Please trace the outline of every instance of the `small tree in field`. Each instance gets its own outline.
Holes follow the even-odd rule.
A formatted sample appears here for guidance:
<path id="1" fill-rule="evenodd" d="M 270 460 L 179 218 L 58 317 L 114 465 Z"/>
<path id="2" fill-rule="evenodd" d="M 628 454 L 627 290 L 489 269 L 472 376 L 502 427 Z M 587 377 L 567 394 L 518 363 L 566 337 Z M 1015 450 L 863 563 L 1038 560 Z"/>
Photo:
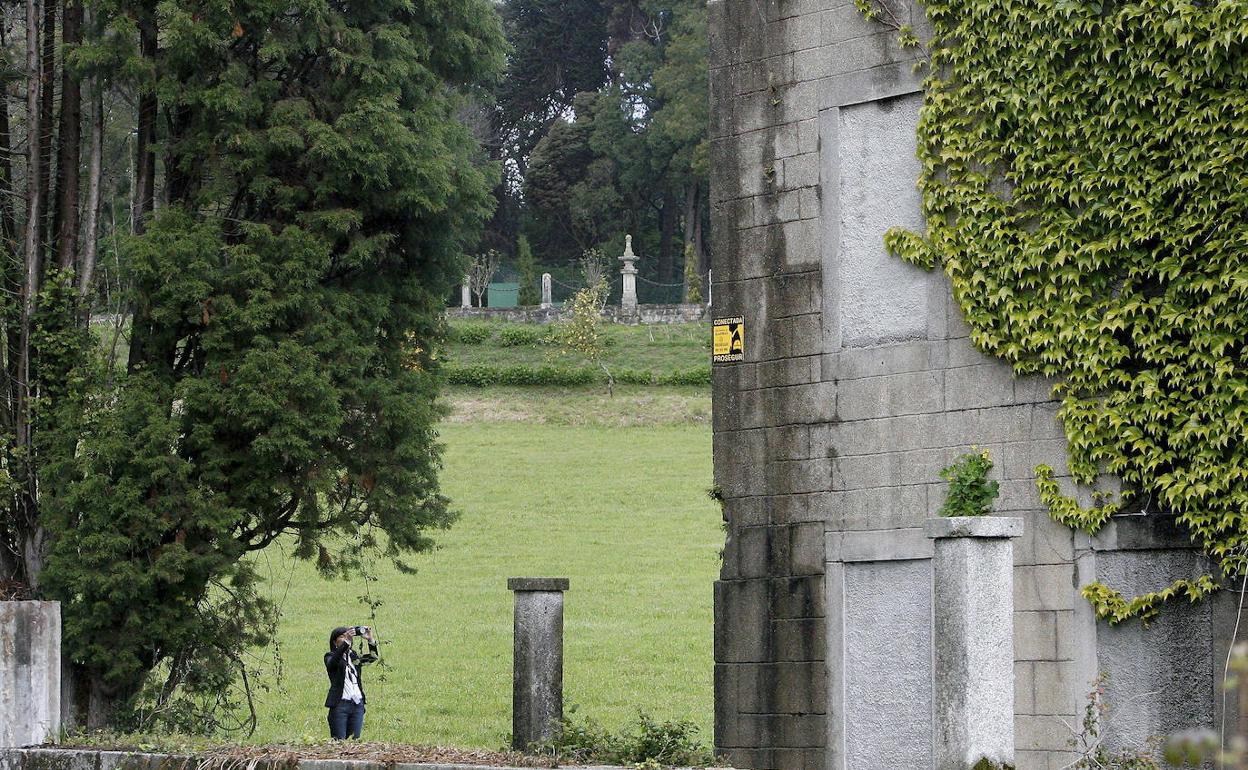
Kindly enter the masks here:
<path id="1" fill-rule="evenodd" d="M 613 396 L 614 379 L 611 372 L 603 359 L 606 351 L 606 346 L 601 326 L 602 320 L 601 312 L 608 290 L 605 279 L 577 292 L 572 299 L 572 317 L 558 330 L 562 353 L 567 354 L 575 353 L 583 356 L 602 368 L 607 377 L 608 393 Z"/>
<path id="2" fill-rule="evenodd" d="M 605 306 L 609 291 L 607 287 L 609 268 L 608 260 L 599 249 L 592 248 L 585 250 L 580 261 L 580 269 L 587 288 L 594 289 L 601 285 L 602 290 L 600 295 L 596 295 L 600 301 L 599 309 Z"/>
<path id="3" fill-rule="evenodd" d="M 477 307 L 484 307 L 484 296 L 489 284 L 500 266 L 502 257 L 497 250 L 491 249 L 486 252 L 475 256 L 470 264 L 468 276 L 469 289 L 476 298 Z"/>

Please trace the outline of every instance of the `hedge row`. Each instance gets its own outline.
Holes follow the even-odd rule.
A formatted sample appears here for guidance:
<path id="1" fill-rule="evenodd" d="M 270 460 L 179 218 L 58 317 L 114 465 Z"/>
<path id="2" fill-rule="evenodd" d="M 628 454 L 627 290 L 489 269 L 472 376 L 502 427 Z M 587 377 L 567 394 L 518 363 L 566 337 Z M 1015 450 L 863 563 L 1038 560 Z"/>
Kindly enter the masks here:
<path id="1" fill-rule="evenodd" d="M 447 384 L 482 387 L 495 385 L 512 386 L 551 386 L 574 387 L 606 382 L 606 373 L 599 369 L 584 367 L 575 368 L 562 366 L 517 364 L 513 365 L 462 364 L 446 363 L 442 370 Z M 709 366 L 659 373 L 643 370 L 626 369 L 612 370 L 612 375 L 617 383 L 645 385 L 710 385 L 711 371 Z"/>

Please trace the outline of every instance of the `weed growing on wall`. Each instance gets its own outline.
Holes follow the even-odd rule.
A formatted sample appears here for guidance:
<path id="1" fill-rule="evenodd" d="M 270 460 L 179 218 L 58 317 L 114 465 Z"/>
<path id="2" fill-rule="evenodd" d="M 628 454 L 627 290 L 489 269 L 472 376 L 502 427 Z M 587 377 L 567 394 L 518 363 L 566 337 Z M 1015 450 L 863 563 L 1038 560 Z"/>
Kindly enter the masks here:
<path id="1" fill-rule="evenodd" d="M 999 494 L 999 482 L 987 478 L 993 464 L 986 449 L 961 455 L 952 465 L 941 470 L 940 475 L 949 485 L 945 501 L 939 511 L 939 515 L 948 517 L 967 516 L 983 516 L 991 513 L 993 503 Z"/>
<path id="2" fill-rule="evenodd" d="M 1248 0 L 1201 3 L 1134 0 L 1118 3 L 1018 0 L 926 0 L 933 35 L 917 138 L 926 233 L 894 229 L 884 239 L 891 250 L 916 265 L 945 270 L 979 349 L 1011 362 L 1017 374 L 1055 377 L 1074 481 L 1093 485 L 1100 474 L 1114 474 L 1123 481 L 1122 499 L 1083 509 L 1059 491 L 1051 468 L 1037 467 L 1039 489 L 1058 521 L 1094 533 L 1121 504 L 1171 511 L 1228 578 L 1248 573 L 1248 203 L 1248 67 Z M 1091 585 L 1083 593 L 1103 619 L 1149 618 L 1170 598 L 1200 599 L 1219 585 L 1210 575 L 1131 599 L 1108 586 Z"/>

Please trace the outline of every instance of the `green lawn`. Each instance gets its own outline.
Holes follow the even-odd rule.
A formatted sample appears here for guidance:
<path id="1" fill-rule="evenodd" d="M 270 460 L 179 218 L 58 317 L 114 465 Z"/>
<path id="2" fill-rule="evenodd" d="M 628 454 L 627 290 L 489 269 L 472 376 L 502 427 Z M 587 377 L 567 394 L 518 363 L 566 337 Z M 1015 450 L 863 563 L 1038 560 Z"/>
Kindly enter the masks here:
<path id="1" fill-rule="evenodd" d="M 710 364 L 710 325 L 706 323 L 628 326 L 604 322 L 601 328 L 608 343 L 604 360 L 609 367 L 665 372 L 685 370 Z M 548 333 L 552 326 L 499 322 L 455 322 L 451 323 L 452 335 L 444 354 L 449 361 L 465 365 L 480 364 L 501 365 L 524 364 L 555 364 L 580 365 L 586 362 L 579 356 L 561 356 L 557 345 L 549 344 L 507 346 L 503 344 L 503 329 L 519 327 Z M 491 336 L 482 343 L 467 344 L 457 341 L 453 330 L 467 326 L 489 330 Z"/>
<path id="2" fill-rule="evenodd" d="M 705 391 L 673 389 L 664 396 L 641 404 L 639 391 L 624 391 L 608 401 L 598 391 L 574 391 L 552 411 L 540 405 L 553 394 L 495 390 L 491 407 L 482 407 L 478 389 L 467 408 L 451 394 L 457 412 L 441 428 L 447 449 L 443 486 L 463 516 L 451 530 L 439 534 L 440 551 L 416 559 L 418 575 L 401 575 L 388 566 L 379 569 L 372 593 L 386 602 L 376 617 L 390 669 L 384 681 L 370 680 L 366 739 L 488 748 L 501 747 L 510 728 L 511 596 L 504 583 L 509 575 L 569 576 L 565 621 L 565 700 L 608 726 L 622 726 L 640 706 L 658 717 L 691 719 L 709 745 L 712 714 L 712 591 L 722 539 L 719 511 L 705 493 L 711 482 L 710 429 L 698 415 L 710 409 Z M 285 608 L 280 630 L 285 684 L 261 696 L 258 742 L 317 737 L 325 732 L 323 701 L 326 681 L 321 658 L 331 626 L 368 622 L 359 583 L 321 581 L 306 564 L 291 565 L 280 553 L 268 553 L 271 588 Z M 635 427 L 614 420 L 615 415 L 627 410 L 663 416 Z M 527 415 L 512 421 L 498 415 L 511 407 Z"/>

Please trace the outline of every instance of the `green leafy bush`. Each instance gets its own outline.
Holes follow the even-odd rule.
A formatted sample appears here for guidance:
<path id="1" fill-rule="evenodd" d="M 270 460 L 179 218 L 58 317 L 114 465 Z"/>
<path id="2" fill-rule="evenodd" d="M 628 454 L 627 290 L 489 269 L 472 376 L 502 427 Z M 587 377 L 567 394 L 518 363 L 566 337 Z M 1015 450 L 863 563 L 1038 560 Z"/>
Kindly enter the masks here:
<path id="1" fill-rule="evenodd" d="M 709 385 L 711 381 L 711 367 L 707 365 L 663 374 L 657 377 L 657 384 L 664 385 Z"/>
<path id="2" fill-rule="evenodd" d="M 641 385 L 651 385 L 655 384 L 656 377 L 653 373 L 647 370 L 629 369 L 621 369 L 614 372 L 614 378 L 618 383 Z"/>
<path id="3" fill-rule="evenodd" d="M 493 329 L 489 324 L 473 323 L 466 324 L 450 324 L 448 336 L 451 341 L 467 345 L 477 345 L 487 342 L 493 335 Z"/>
<path id="4" fill-rule="evenodd" d="M 939 515 L 948 517 L 965 516 L 981 516 L 990 514 L 993 501 L 999 496 L 999 484 L 994 480 L 990 481 L 987 477 L 993 465 L 987 450 L 962 454 L 953 464 L 941 470 L 940 476 L 949 483 L 946 499 L 939 511 Z"/>
<path id="5" fill-rule="evenodd" d="M 483 387 L 488 386 L 557 386 L 570 387 L 590 385 L 597 381 L 597 371 L 586 368 L 572 368 L 547 365 L 522 365 L 494 366 L 485 364 L 463 365 L 448 363 L 442 369 L 447 384 Z"/>
<path id="6" fill-rule="evenodd" d="M 533 347 L 551 343 L 552 335 L 548 329 L 524 325 L 506 325 L 499 331 L 498 340 L 502 347 Z"/>
<path id="7" fill-rule="evenodd" d="M 643 711 L 639 711 L 637 721 L 618 733 L 611 733 L 589 717 L 579 721 L 571 717 L 565 717 L 560 735 L 551 742 L 534 747 L 534 752 L 555 757 L 565 763 L 621 765 L 643 767 L 704 767 L 714 762 L 714 754 L 697 738 L 697 728 L 692 722 L 681 720 L 659 722 Z"/>

